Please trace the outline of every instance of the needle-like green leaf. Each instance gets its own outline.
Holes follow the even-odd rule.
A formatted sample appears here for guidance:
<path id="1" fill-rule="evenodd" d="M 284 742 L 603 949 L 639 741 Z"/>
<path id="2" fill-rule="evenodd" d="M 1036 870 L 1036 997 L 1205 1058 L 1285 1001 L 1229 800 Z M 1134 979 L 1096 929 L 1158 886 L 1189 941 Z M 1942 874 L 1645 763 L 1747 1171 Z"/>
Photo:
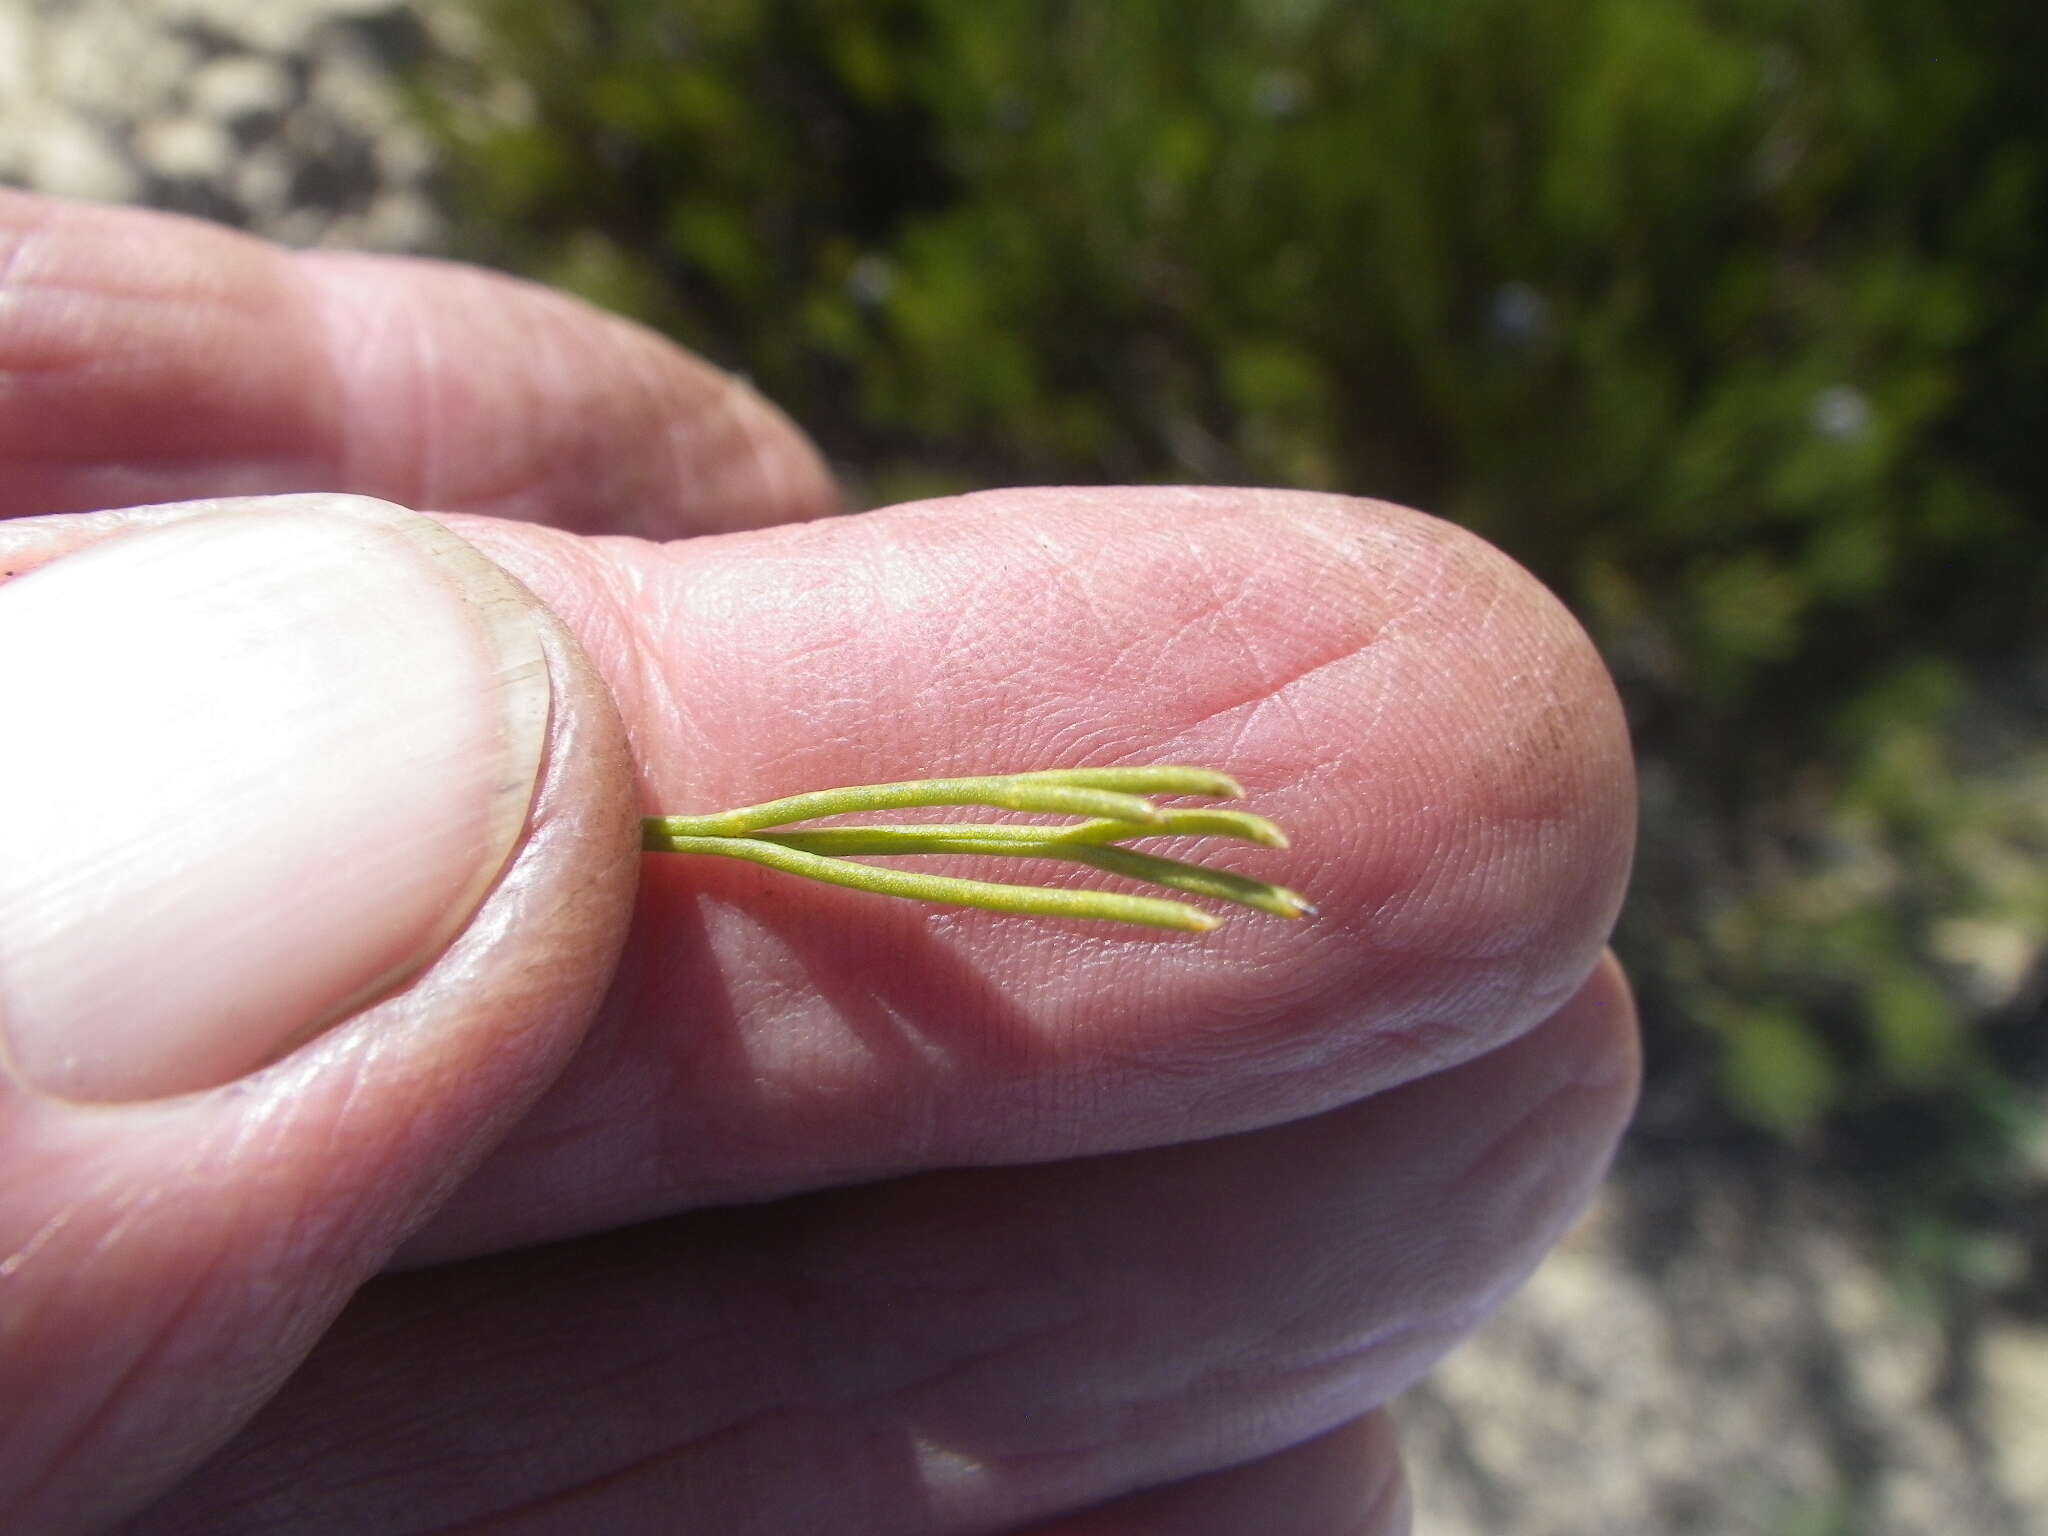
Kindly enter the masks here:
<path id="1" fill-rule="evenodd" d="M 1057 770 L 857 786 L 795 795 L 709 815 L 648 817 L 643 823 L 643 849 L 658 852 L 697 853 L 741 859 L 804 877 L 873 892 L 1001 911 L 1096 918 L 1188 931 L 1208 931 L 1219 921 L 1186 903 L 1100 891 L 1049 888 L 926 874 L 856 862 L 861 857 L 943 854 L 1046 858 L 1080 863 L 1155 885 L 1295 919 L 1315 912 L 1307 901 L 1284 887 L 1120 846 L 1141 837 L 1223 837 L 1284 849 L 1288 840 L 1275 823 L 1237 811 L 1157 807 L 1145 795 L 1180 795 L 1229 798 L 1243 794 L 1235 779 L 1211 770 L 1181 766 Z M 810 826 L 792 824 L 854 813 L 959 805 L 1087 818 L 1057 825 L 1007 822 Z"/>

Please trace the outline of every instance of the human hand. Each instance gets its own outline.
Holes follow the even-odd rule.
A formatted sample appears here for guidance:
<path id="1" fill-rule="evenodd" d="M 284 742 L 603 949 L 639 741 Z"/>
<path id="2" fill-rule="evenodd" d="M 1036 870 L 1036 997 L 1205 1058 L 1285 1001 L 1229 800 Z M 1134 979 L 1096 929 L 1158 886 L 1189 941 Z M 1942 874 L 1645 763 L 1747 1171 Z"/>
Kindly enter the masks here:
<path id="1" fill-rule="evenodd" d="M 1502 1300 L 1590 1197 L 1634 1098 L 1633 1015 L 1604 944 L 1633 835 L 1629 756 L 1611 686 L 1577 627 L 1528 577 L 1474 538 L 1399 508 L 1332 497 L 1234 490 L 1007 491 L 838 519 L 818 457 L 751 393 L 635 330 L 519 284 L 426 263 L 280 252 L 204 225 L 0 196 L 0 516 L 0 648 L 0 1528 L 44 1532 L 681 1531 L 1181 1536 L 1403 1529 L 1405 1496 L 1383 1406 Z M 1321 916 L 1300 924 L 1241 915 L 1204 940 L 905 905 L 731 864 L 634 854 L 637 815 L 917 774 L 1127 760 L 1208 762 L 1238 775 L 1295 846 L 1231 861 L 1308 893 Z M 90 510 L 225 495 L 278 497 L 232 509 Z M 333 488 L 454 514 L 439 522 L 349 498 L 281 494 Z"/>

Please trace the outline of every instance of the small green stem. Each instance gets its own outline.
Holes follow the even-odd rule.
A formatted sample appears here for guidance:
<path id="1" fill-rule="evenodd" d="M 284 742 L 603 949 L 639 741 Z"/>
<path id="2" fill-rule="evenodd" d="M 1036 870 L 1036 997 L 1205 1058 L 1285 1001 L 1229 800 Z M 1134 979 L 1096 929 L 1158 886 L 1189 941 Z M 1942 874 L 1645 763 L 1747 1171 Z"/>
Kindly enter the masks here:
<path id="1" fill-rule="evenodd" d="M 984 855 L 1054 859 L 1088 865 L 1154 885 L 1233 902 L 1278 916 L 1293 918 L 1313 914 L 1313 906 L 1286 888 L 1199 866 L 1119 847 L 1066 841 L 1057 835 L 1030 837 L 1035 828 L 1003 828 L 1026 836 L 984 837 L 972 825 L 949 828 L 848 828 L 763 833 L 755 840 L 810 854 L 838 858 L 868 855 L 933 854 Z"/>
<path id="2" fill-rule="evenodd" d="M 1285 887 L 1117 846 L 1144 836 L 1224 837 L 1285 849 L 1288 839 L 1274 823 L 1246 812 L 1156 807 L 1143 795 L 1164 794 L 1229 798 L 1243 793 L 1234 779 L 1207 769 L 1163 766 L 1066 770 L 856 786 L 797 795 L 710 815 L 649 817 L 643 821 L 643 848 L 649 851 L 705 854 L 742 859 L 793 874 L 862 890 L 999 911 L 1097 918 L 1200 933 L 1219 921 L 1186 903 L 1110 892 L 1048 888 L 916 873 L 851 861 L 858 856 L 946 854 L 1047 858 L 1081 863 L 1164 888 L 1233 902 L 1290 919 L 1314 913 L 1311 904 Z M 791 823 L 852 813 L 960 804 L 1087 818 L 1061 825 L 986 822 L 789 828 Z"/>
<path id="3" fill-rule="evenodd" d="M 1269 821 L 1249 814 L 1225 811 L 1166 809 L 1157 825 L 1141 825 L 1103 818 L 1053 827 L 1042 824 L 984 822 L 899 825 L 845 825 L 788 832 L 762 831 L 761 836 L 802 836 L 810 850 L 838 855 L 910 853 L 924 851 L 929 840 L 971 838 L 994 842 L 1085 844 L 1115 843 L 1140 837 L 1205 836 L 1227 837 L 1280 849 L 1290 846 L 1283 832 Z"/>
<path id="4" fill-rule="evenodd" d="M 865 891 L 1004 912 L 1106 919 L 1190 932 L 1207 932 L 1219 925 L 1219 920 L 1183 903 L 1117 893 L 1015 885 L 908 872 L 852 862 L 758 839 L 710 837 L 676 839 L 665 851 L 707 854 L 741 859 L 792 874 Z"/>
<path id="5" fill-rule="evenodd" d="M 1290 889 L 1230 873 L 1119 847 L 1082 845 L 1062 851 L 1063 857 L 1130 878 L 1166 888 L 1227 901 L 1284 918 L 1294 919 L 1317 914 L 1315 907 Z"/>
<path id="6" fill-rule="evenodd" d="M 738 836 L 791 823 L 847 813 L 939 806 L 976 805 L 1015 811 L 1081 815 L 1141 824 L 1158 823 L 1161 812 L 1140 796 L 1084 785 L 1030 781 L 1020 776 L 920 780 L 810 792 L 705 816 L 667 816 L 648 819 L 671 836 Z"/>

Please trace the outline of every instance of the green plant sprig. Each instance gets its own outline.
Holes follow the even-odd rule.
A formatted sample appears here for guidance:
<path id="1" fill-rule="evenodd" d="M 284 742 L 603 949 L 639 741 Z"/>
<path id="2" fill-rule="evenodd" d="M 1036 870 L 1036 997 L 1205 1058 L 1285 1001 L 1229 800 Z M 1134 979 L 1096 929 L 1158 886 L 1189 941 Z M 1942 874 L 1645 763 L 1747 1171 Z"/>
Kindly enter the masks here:
<path id="1" fill-rule="evenodd" d="M 1243 788 L 1227 775 L 1198 767 L 1162 766 L 1063 770 L 853 786 L 806 793 L 707 815 L 647 817 L 642 824 L 644 850 L 737 858 L 803 877 L 881 894 L 1005 912 L 1100 919 L 1189 932 L 1212 931 L 1221 919 L 1184 902 L 1117 892 L 1034 886 L 928 874 L 857 862 L 861 857 L 946 854 L 1039 858 L 1083 864 L 1154 886 L 1234 903 L 1288 919 L 1314 914 L 1314 907 L 1285 887 L 1120 846 L 1141 836 L 1223 837 L 1280 849 L 1289 845 L 1281 828 L 1261 817 L 1238 811 L 1159 807 L 1150 794 L 1237 799 Z M 1087 819 L 1058 825 L 989 822 L 791 827 L 795 823 L 842 815 L 938 806 L 979 806 L 1025 813 L 1078 815 Z"/>

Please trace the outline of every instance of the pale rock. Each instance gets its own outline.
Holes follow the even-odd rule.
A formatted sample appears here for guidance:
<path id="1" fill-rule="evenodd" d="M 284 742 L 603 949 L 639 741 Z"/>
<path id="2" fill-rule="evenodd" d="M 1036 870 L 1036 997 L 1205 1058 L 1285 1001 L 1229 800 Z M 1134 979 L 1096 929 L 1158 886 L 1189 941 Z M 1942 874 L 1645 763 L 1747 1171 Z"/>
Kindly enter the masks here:
<path id="1" fill-rule="evenodd" d="M 220 124 L 240 138 L 275 122 L 293 105 L 294 89 L 290 72 L 278 60 L 242 54 L 215 59 L 193 75 L 186 92 L 190 110 Z"/>
<path id="2" fill-rule="evenodd" d="M 204 181 L 217 175 L 233 161 L 236 151 L 231 137 L 221 124 L 203 117 L 183 116 L 150 120 L 142 125 L 135 136 L 136 150 L 147 169 L 155 175 L 173 181 Z"/>
<path id="3" fill-rule="evenodd" d="M 12 155 L 0 156 L 0 163 L 17 163 L 22 184 L 45 192 L 82 201 L 116 203 L 131 201 L 142 193 L 142 181 L 131 161 L 109 134 L 81 115 L 46 106 L 39 111 L 24 113 L 26 132 Z"/>

